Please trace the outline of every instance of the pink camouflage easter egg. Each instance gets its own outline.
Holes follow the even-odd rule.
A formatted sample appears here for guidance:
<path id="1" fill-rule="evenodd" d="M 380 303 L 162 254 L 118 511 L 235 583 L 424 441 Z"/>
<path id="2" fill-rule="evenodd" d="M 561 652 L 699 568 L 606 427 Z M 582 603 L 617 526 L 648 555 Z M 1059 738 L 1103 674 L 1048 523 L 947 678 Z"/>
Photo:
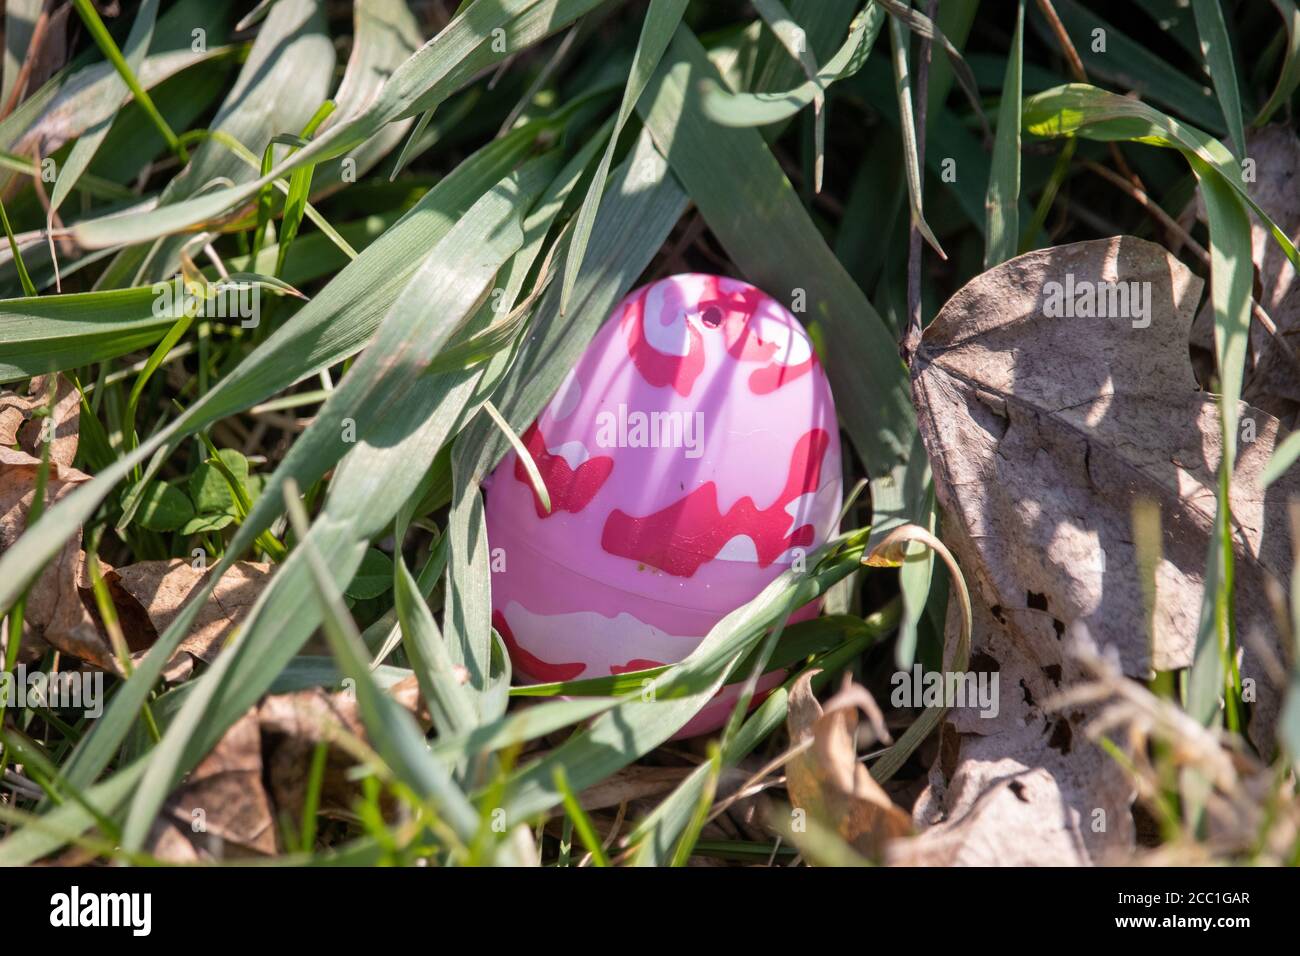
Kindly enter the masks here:
<path id="1" fill-rule="evenodd" d="M 721 618 L 748 601 L 795 561 L 804 558 L 833 535 L 842 497 L 840 447 L 833 400 L 825 373 L 801 324 L 777 301 L 746 282 L 706 274 L 681 274 L 639 288 L 620 302 L 537 420 L 521 436 L 545 482 L 553 506 L 548 514 L 515 453 L 503 459 L 488 484 L 486 519 L 496 569 L 492 576 L 493 623 L 509 649 L 516 675 L 528 683 L 599 677 L 674 662 L 686 657 Z M 723 724 L 736 694 L 732 689 L 711 702 L 677 736 L 705 733 Z M 780 673 L 765 676 L 760 693 L 780 682 Z M 818 608 L 809 605 L 793 619 L 814 616 Z"/>

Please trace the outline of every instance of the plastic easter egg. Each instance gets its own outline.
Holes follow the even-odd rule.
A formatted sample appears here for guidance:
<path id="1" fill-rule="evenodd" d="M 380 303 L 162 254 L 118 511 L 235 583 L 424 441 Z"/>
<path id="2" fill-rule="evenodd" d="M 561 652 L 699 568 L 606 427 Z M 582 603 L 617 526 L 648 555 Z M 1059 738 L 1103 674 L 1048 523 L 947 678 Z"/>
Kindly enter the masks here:
<path id="1" fill-rule="evenodd" d="M 521 435 L 551 496 L 549 514 L 513 452 L 502 461 L 488 483 L 486 518 L 494 568 L 492 587 L 493 623 L 509 649 L 516 676 L 526 682 L 562 681 L 611 675 L 677 661 L 693 650 L 715 624 L 832 536 L 842 500 L 840 447 L 834 405 L 827 379 L 804 328 L 780 303 L 748 283 L 711 275 L 682 273 L 636 289 L 619 304 L 536 421 Z M 678 736 L 707 732 L 725 721 L 734 692 L 710 703 Z M 765 677 L 760 692 L 780 681 L 778 674 Z M 796 619 L 814 615 L 809 606 Z"/>

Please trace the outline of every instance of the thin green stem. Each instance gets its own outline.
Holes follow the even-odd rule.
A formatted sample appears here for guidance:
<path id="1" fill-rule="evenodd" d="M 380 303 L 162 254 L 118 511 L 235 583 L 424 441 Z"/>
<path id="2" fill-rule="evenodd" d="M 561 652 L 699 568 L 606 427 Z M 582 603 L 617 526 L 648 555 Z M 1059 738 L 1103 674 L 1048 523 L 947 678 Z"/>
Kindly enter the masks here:
<path id="1" fill-rule="evenodd" d="M 553 776 L 554 783 L 562 798 L 564 808 L 576 831 L 591 855 L 595 867 L 609 867 L 609 860 L 590 818 L 582 807 L 568 780 L 567 776 L 562 766 L 556 766 Z"/>
<path id="2" fill-rule="evenodd" d="M 0 222 L 2 222 L 5 234 L 10 246 L 15 265 L 24 294 L 29 297 L 36 297 L 38 293 L 24 262 L 6 212 L 3 201 L 0 201 Z"/>
<path id="3" fill-rule="evenodd" d="M 143 109 L 182 164 L 189 164 L 189 155 L 185 148 L 159 111 L 147 92 L 141 85 L 90 0 L 73 0 L 76 9 L 87 29 L 104 55 L 114 67 L 130 91 L 134 99 Z"/>

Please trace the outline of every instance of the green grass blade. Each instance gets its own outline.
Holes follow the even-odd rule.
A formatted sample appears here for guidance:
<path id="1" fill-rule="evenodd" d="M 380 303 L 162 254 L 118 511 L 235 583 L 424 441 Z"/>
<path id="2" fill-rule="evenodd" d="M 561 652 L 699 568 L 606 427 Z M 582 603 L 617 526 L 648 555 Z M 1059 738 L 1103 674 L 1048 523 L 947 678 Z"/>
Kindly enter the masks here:
<path id="1" fill-rule="evenodd" d="M 0 201 L 0 223 L 3 227 L 18 273 L 25 296 L 29 297 L 36 297 L 38 293 L 27 270 L 10 223 L 3 201 Z"/>
<path id="2" fill-rule="evenodd" d="M 462 417 L 463 406 L 470 399 L 475 373 L 426 377 L 422 373 L 441 343 L 486 294 L 498 268 L 523 240 L 520 219 L 545 182 L 553 161 L 542 156 L 486 193 L 427 255 L 424 263 L 396 301 L 374 339 L 268 481 L 251 514 L 210 576 L 214 580 L 279 510 L 278 500 L 287 479 L 308 484 L 342 453 L 340 436 L 345 417 L 355 420 L 357 444 L 335 471 L 323 512 L 312 526 L 311 540 L 340 584 L 350 580 L 372 537 L 385 530 L 400 507 L 417 488 L 434 453 Z M 260 696 L 313 630 L 318 617 L 302 604 L 307 571 L 299 547 L 284 562 L 242 625 L 239 639 L 199 681 L 157 751 L 129 815 L 123 838 L 127 846 L 138 845 L 171 785 L 209 749 L 229 725 Z M 186 632 L 188 624 L 181 614 L 155 646 L 164 646 Z M 425 322 L 430 314 L 438 320 L 433 330 Z M 289 607 L 300 609 L 286 622 Z"/>
<path id="3" fill-rule="evenodd" d="M 266 176 L 241 185 L 219 189 L 132 216 L 106 216 L 80 222 L 72 228 L 73 237 L 84 249 L 142 243 L 192 228 L 220 216 L 252 198 L 262 187 L 302 165 L 343 156 L 352 148 L 363 143 L 393 121 L 413 117 L 436 106 L 482 70 L 500 61 L 507 53 L 494 47 L 493 30 L 504 30 L 511 39 L 510 50 L 516 52 L 562 28 L 607 0 L 476 0 L 438 35 L 395 70 L 377 98 L 353 119 L 333 125 L 307 147 L 293 154 Z M 279 0 L 268 18 L 268 25 L 287 4 L 296 0 Z"/>
<path id="4" fill-rule="evenodd" d="M 445 737 L 470 731 L 478 722 L 475 705 L 470 695 L 455 675 L 447 647 L 434 619 L 404 561 L 398 554 L 395 563 L 395 596 L 403 643 L 439 735 Z"/>
<path id="5" fill-rule="evenodd" d="M 291 175 L 286 198 L 281 228 L 278 239 L 277 262 L 274 275 L 278 276 L 283 270 L 286 256 L 297 234 L 307 207 L 315 164 L 308 164 L 295 169 Z M 335 111 L 336 104 L 328 99 L 318 109 L 305 126 L 301 135 L 303 139 L 309 139 L 326 119 Z"/>
<path id="6" fill-rule="evenodd" d="M 552 506 L 549 492 L 531 454 L 510 425 L 490 401 L 484 403 L 484 410 L 508 441 L 528 474 L 529 480 L 541 503 L 545 513 L 550 514 Z"/>
<path id="7" fill-rule="evenodd" d="M 380 93 L 389 76 L 420 49 L 424 41 L 422 30 L 407 0 L 358 0 L 353 6 L 353 44 L 342 82 L 333 98 L 339 105 L 330 125 L 341 123 L 363 114 Z M 356 182 L 401 143 L 413 126 L 413 120 L 405 119 L 388 124 L 344 155 L 317 164 L 313 180 L 313 194 L 320 195 Z"/>
<path id="8" fill-rule="evenodd" d="M 16 83 L 23 64 L 37 19 L 45 0 L 10 0 L 5 4 L 4 19 L 4 42 L 2 82 L 0 86 L 0 102 L 7 103 Z"/>
<path id="9" fill-rule="evenodd" d="M 1260 479 L 1261 488 L 1266 488 L 1290 468 L 1300 456 L 1300 431 L 1290 433 L 1275 449 L 1269 462 L 1263 470 Z"/>
<path id="10" fill-rule="evenodd" d="M 753 0 L 753 6 L 783 48 L 800 67 L 808 78 L 812 79 L 817 73 L 817 66 L 805 32 L 794 19 L 780 0 Z"/>
<path id="11" fill-rule="evenodd" d="M 891 16 L 917 35 L 929 39 L 943 51 L 946 58 L 938 69 L 931 65 L 932 73 L 937 74 L 938 83 L 932 86 L 927 105 L 932 108 L 942 103 L 951 82 L 955 78 L 970 104 L 987 138 L 990 134 L 982 108 L 973 72 L 957 47 L 939 27 L 937 23 L 910 5 L 910 0 L 872 0 L 885 8 Z M 974 5 L 950 5 L 944 12 L 945 17 L 954 9 L 958 11 L 951 21 L 958 26 L 963 38 L 969 30 L 971 18 L 974 14 Z"/>
<path id="12" fill-rule="evenodd" d="M 36 567 L 50 559 L 120 481 L 151 454 L 158 466 L 171 448 L 210 423 L 249 406 L 356 353 L 372 337 L 380 321 L 417 268 L 419 257 L 445 236 L 459 216 L 531 148 L 537 129 L 520 130 L 482 149 L 434 187 L 398 224 L 388 231 L 227 377 L 171 424 L 51 508 L 42 535 L 24 535 L 0 557 L 0 608 L 10 605 Z M 130 306 L 129 315 L 148 314 L 154 295 L 148 288 L 89 294 L 94 300 L 72 295 L 23 300 L 24 314 L 16 324 L 29 330 L 37 343 L 43 317 L 52 312 L 67 320 L 77 335 L 92 335 L 95 347 L 115 356 L 128 349 L 117 348 L 122 330 L 101 331 L 99 321 L 82 319 L 91 304 L 102 318 L 111 304 Z M 153 319 L 147 343 L 160 338 L 173 319 Z M 44 373 L 48 368 L 39 366 L 27 375 Z M 4 340 L 0 338 L 0 358 L 4 358 Z"/>
<path id="13" fill-rule="evenodd" d="M 1019 210 L 1021 167 L 1021 113 L 1023 52 L 1024 0 L 1020 0 L 1017 9 L 1017 17 L 1003 85 L 986 202 L 986 240 L 983 266 L 986 271 L 1016 255 L 1019 242 Z"/>
<path id="14" fill-rule="evenodd" d="M 236 31 L 241 32 L 249 29 L 264 19 L 270 8 L 277 0 L 258 0 L 254 8 L 244 15 L 235 26 Z"/>
<path id="15" fill-rule="evenodd" d="M 308 519 L 299 499 L 296 487 L 291 484 L 285 486 L 285 496 L 291 520 L 305 551 L 317 597 L 323 608 L 323 630 L 342 673 L 353 680 L 362 721 L 372 744 L 398 778 L 423 799 L 431 802 L 464 843 L 470 843 L 478 827 L 478 815 L 442 765 L 431 756 L 423 735 L 412 716 L 380 688 L 371 674 L 364 645 L 334 580 L 308 536 Z"/>
<path id="16" fill-rule="evenodd" d="M 1022 112 L 1025 130 L 1040 136 L 1080 136 L 1101 141 L 1133 141 L 1177 149 L 1190 159 L 1195 157 L 1233 189 L 1267 228 L 1290 262 L 1300 270 L 1300 253 L 1290 238 L 1251 197 L 1242 179 L 1240 166 L 1226 147 L 1204 132 L 1166 115 L 1141 101 L 1102 90 L 1087 84 L 1065 84 L 1027 98 Z"/>
<path id="17" fill-rule="evenodd" d="M 799 64 L 808 82 L 816 83 L 818 68 L 815 56 L 810 47 L 806 32 L 796 23 L 780 0 L 753 0 L 753 5 L 767 25 L 793 59 Z M 825 150 L 825 94 L 819 87 L 814 94 L 814 127 L 812 188 L 814 192 L 820 193 L 823 185 Z"/>
<path id="18" fill-rule="evenodd" d="M 126 74 L 118 73 L 119 82 L 109 93 L 120 107 L 128 92 L 135 95 L 124 76 L 134 77 L 137 87 L 144 88 L 138 77 L 153 37 L 159 2 L 155 0 L 145 0 L 140 4 L 127 39 L 125 52 L 122 56 Z M 58 210 L 82 176 L 110 131 L 117 112 L 116 108 L 108 117 L 80 136 L 60 168 L 50 200 L 51 213 Z M 160 132 L 165 128 L 169 133 L 171 129 L 153 104 L 138 100 L 156 126 L 161 121 Z"/>
<path id="19" fill-rule="evenodd" d="M 154 373 L 162 364 L 167 356 L 185 334 L 196 316 L 183 309 L 181 314 L 152 352 L 144 367 L 137 376 L 131 389 L 121 423 L 123 439 L 128 449 L 135 447 L 137 443 L 135 435 L 135 422 L 138 405 L 146 385 Z"/>
<path id="20" fill-rule="evenodd" d="M 149 94 L 136 76 L 136 71 L 123 55 L 100 17 L 91 0 L 72 0 L 81 19 L 102 53 L 110 61 L 135 100 L 142 107 L 166 142 L 182 164 L 190 162 L 188 154 L 176 135 L 158 110 Z M 157 11 L 155 2 L 149 18 Z M 136 55 L 143 56 L 143 51 Z"/>
<path id="21" fill-rule="evenodd" d="M 1246 143 L 1243 117 L 1235 62 L 1220 0 L 1191 0 L 1203 56 L 1228 128 L 1232 151 L 1238 159 L 1245 158 Z"/>
<path id="22" fill-rule="evenodd" d="M 703 108 L 710 118 L 721 124 L 731 126 L 761 126 L 786 120 L 813 103 L 817 95 L 824 92 L 834 83 L 852 76 L 860 70 L 867 59 L 886 17 L 884 9 L 873 2 L 854 20 L 848 37 L 839 49 L 812 78 L 791 89 L 778 92 L 733 92 L 722 85 L 706 81 Z"/>
<path id="23" fill-rule="evenodd" d="M 12 382 L 48 372 L 79 367 L 123 355 L 148 346 L 160 339 L 176 320 L 170 313 L 154 314 L 158 295 L 149 287 L 105 291 L 0 300 L 0 382 Z"/>
<path id="24" fill-rule="evenodd" d="M 486 689 L 490 673 L 492 638 L 490 584 L 490 558 L 482 496 L 476 485 L 457 486 L 447 525 L 450 553 L 447 582 L 447 607 L 444 619 L 452 660 L 468 669 L 470 684 L 477 689 Z"/>
<path id="25" fill-rule="evenodd" d="M 576 831 L 591 855 L 593 866 L 604 868 L 610 865 L 608 857 L 589 817 L 582 807 L 568 780 L 563 766 L 554 767 L 553 779 L 556 789 L 561 793 L 563 806 Z"/>
<path id="26" fill-rule="evenodd" d="M 1257 127 L 1265 125 L 1279 109 L 1287 103 L 1300 85 L 1300 8 L 1294 0 L 1271 0 L 1282 19 L 1286 35 L 1286 44 L 1283 66 L 1273 90 L 1266 102 L 1252 121 L 1252 125 Z"/>
<path id="27" fill-rule="evenodd" d="M 643 24 L 629 76 L 611 136 L 578 214 L 565 262 L 560 303 L 561 313 L 567 312 L 572 299 L 578 275 L 590 238 L 601 198 L 620 134 L 670 42 L 687 4 L 686 0 L 651 0 Z"/>
<path id="28" fill-rule="evenodd" d="M 709 758 L 702 766 L 706 770 L 696 805 L 675 849 L 669 865 L 673 867 L 681 867 L 686 866 L 706 821 L 715 796 L 722 767 L 721 751 L 716 743 L 710 743 Z"/>
<path id="29" fill-rule="evenodd" d="M 83 488 L 92 493 L 78 499 L 75 493 L 64 498 L 45 516 L 48 535 L 26 535 L 0 559 L 0 569 L 8 562 L 16 569 L 26 547 L 37 553 L 60 548 L 56 538 L 74 533 L 113 486 L 134 465 L 168 442 L 177 442 L 232 410 L 242 408 L 314 372 L 308 363 L 319 361 L 324 368 L 355 352 L 373 335 L 381 316 L 415 272 L 419 254 L 437 246 L 478 194 L 490 187 L 530 147 L 533 133 L 527 131 L 486 147 L 447 177 L 398 224 L 341 273 L 329 286 L 226 379 L 174 423 Z M 202 600 L 195 599 L 164 634 L 77 749 L 64 770 L 81 787 L 94 780 L 112 758 L 143 701 Z M 239 533 L 254 534 L 263 530 L 249 522 Z M 364 546 L 354 554 L 358 563 Z M 362 498 L 377 492 L 367 488 Z M 282 613 L 293 617 L 290 605 Z M 214 568 L 211 581 L 221 573 Z"/>
<path id="30" fill-rule="evenodd" d="M 935 564 L 934 551 L 916 542 L 908 544 L 905 559 L 899 569 L 898 578 L 903 610 L 895 650 L 894 659 L 899 669 L 909 669 L 915 661 L 919 636 L 919 627 L 931 598 L 931 589 Z M 938 517 L 931 485 L 924 509 L 916 523 L 936 533 Z"/>
<path id="31" fill-rule="evenodd" d="M 1226 695 L 1230 723 L 1235 731 L 1236 700 L 1230 678 L 1235 648 L 1232 620 L 1233 535 L 1228 486 L 1236 460 L 1240 399 L 1249 340 L 1253 275 L 1250 216 L 1240 197 L 1206 164 L 1194 155 L 1188 156 L 1201 187 L 1210 232 L 1211 302 L 1215 326 L 1215 350 L 1219 376 L 1219 405 L 1222 428 L 1222 456 L 1219 466 L 1219 488 L 1215 524 L 1216 534 L 1212 536 L 1196 649 L 1188 680 L 1187 711 L 1206 725 L 1218 716 L 1220 696 Z"/>
<path id="32" fill-rule="evenodd" d="M 1192 79 L 1128 36 L 1114 25 L 1086 8 L 1077 0 L 1053 0 L 1053 4 L 1090 76 L 1099 77 L 1125 90 L 1132 90 L 1141 97 L 1179 114 L 1202 128 L 1221 136 L 1227 130 L 1225 121 L 1216 99 L 1201 79 Z M 1043 32 L 1047 43 L 1056 45 L 1050 33 Z M 1095 50 L 1096 38 L 1100 38 L 1101 47 Z"/>
<path id="33" fill-rule="evenodd" d="M 919 230 L 922 236 L 941 258 L 948 258 L 924 218 L 922 197 L 923 193 L 922 172 L 919 163 L 909 65 L 909 33 L 900 18 L 890 17 L 890 32 L 892 59 L 904 150 L 904 163 L 907 175 L 908 192 L 913 225 Z"/>
<path id="34" fill-rule="evenodd" d="M 292 193 L 293 201 L 302 209 L 293 213 L 299 221 L 304 216 L 311 221 L 350 258 L 356 258 L 356 252 L 351 247 L 306 198 L 304 190 L 310 188 L 311 178 L 308 173 L 316 167 L 312 166 L 296 168 L 291 175 L 289 184 L 277 178 L 260 192 L 258 198 L 258 216 L 261 220 L 264 212 L 269 220 L 271 203 L 268 197 L 273 188 L 285 194 L 287 210 Z M 186 136 L 200 140 L 213 142 L 228 150 L 249 168 L 263 175 L 274 145 L 288 144 L 302 147 L 307 141 L 284 133 L 271 138 L 260 165 L 253 153 L 230 134 L 219 131 L 197 131 Z M 328 102 L 319 109 L 327 113 L 333 109 Z M 255 246 L 253 254 L 260 255 L 260 248 Z M 253 228 L 264 228 L 264 220 Z M 283 237 L 276 248 L 285 245 Z M 299 182 L 295 190 L 295 178 Z"/>
<path id="35" fill-rule="evenodd" d="M 441 739 L 433 745 L 433 752 L 447 761 L 456 762 L 467 756 L 506 749 L 556 732 L 608 711 L 619 703 L 618 699 L 590 698 L 577 700 L 548 702 L 520 710 L 512 711 L 480 725 L 469 732 Z"/>

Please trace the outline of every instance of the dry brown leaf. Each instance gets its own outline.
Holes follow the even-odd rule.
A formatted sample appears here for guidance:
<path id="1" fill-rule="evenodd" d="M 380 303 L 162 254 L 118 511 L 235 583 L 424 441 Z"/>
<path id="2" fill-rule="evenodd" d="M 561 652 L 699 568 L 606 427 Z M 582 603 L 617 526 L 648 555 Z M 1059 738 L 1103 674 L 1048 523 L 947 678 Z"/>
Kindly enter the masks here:
<path id="1" fill-rule="evenodd" d="M 1300 139 L 1288 125 L 1273 125 L 1250 133 L 1247 138 L 1247 156 L 1255 162 L 1255 181 L 1245 183 L 1248 193 L 1290 237 L 1300 237 Z M 1295 428 L 1300 407 L 1300 370 L 1282 342 L 1277 341 L 1259 322 L 1252 322 L 1249 360 L 1242 397 L 1251 404 L 1279 418 L 1289 428 Z M 1296 271 L 1266 227 L 1252 213 L 1251 220 L 1252 258 L 1258 273 L 1258 301 L 1274 323 L 1281 338 L 1300 354 L 1300 284 Z M 1191 341 L 1212 353 L 1214 321 L 1208 301 L 1197 315 Z M 1204 220 L 1204 209 L 1198 198 L 1199 215 Z"/>
<path id="2" fill-rule="evenodd" d="M 247 855 L 273 855 L 278 851 L 274 811 L 263 784 L 262 742 L 256 708 L 250 710 L 231 726 L 213 750 L 203 759 L 169 800 L 164 811 L 175 829 L 164 826 L 153 831 L 157 843 L 149 849 L 156 854 L 168 853 L 167 860 L 180 861 L 186 857 L 186 842 L 177 842 L 177 836 L 187 836 L 187 842 L 194 851 L 217 858 Z"/>
<path id="3" fill-rule="evenodd" d="M 950 523 L 975 545 L 979 560 L 969 567 L 991 610 L 1025 613 L 1058 636 L 1078 620 L 1102 647 L 1116 647 L 1126 672 L 1135 678 L 1191 664 L 1208 539 L 1213 520 L 1220 444 L 1216 398 L 1196 389 L 1183 343 L 1203 284 L 1159 246 L 1133 237 L 1115 237 L 1031 252 L 981 275 L 955 294 L 928 329 L 912 377 L 920 427 L 934 468 L 936 490 Z M 1286 475 L 1263 493 L 1257 479 L 1283 434 L 1275 417 L 1243 405 L 1255 441 L 1242 441 L 1230 493 L 1236 528 L 1237 609 L 1245 656 L 1243 671 L 1262 685 L 1257 717 L 1277 702 L 1252 646 L 1275 644 L 1264 595 L 1264 577 L 1288 580 L 1292 561 L 1284 504 L 1300 482 Z M 1136 329 L 1127 318 L 1049 318 L 1043 314 L 1044 285 L 1069 274 L 1079 281 L 1121 280 L 1151 283 L 1150 326 Z M 1155 501 L 1161 508 L 1163 559 L 1158 569 L 1154 641 L 1146 639 L 1140 579 L 1132 537 L 1132 508 L 1139 499 Z"/>
<path id="4" fill-rule="evenodd" d="M 1248 155 L 1256 161 L 1256 182 L 1248 185 L 1249 192 L 1290 237 L 1300 237 L 1300 139 L 1290 127 L 1272 125 L 1248 137 Z M 1300 404 L 1300 371 L 1285 347 L 1255 322 L 1251 331 L 1251 347 L 1254 363 L 1243 392 L 1244 400 L 1280 418 L 1290 428 L 1294 428 Z M 1252 216 L 1252 260 L 1256 263 L 1260 285 L 1260 303 L 1273 319 L 1279 335 L 1295 351 L 1300 352 L 1300 283 L 1296 271 L 1270 233 Z"/>
<path id="5" fill-rule="evenodd" d="M 1078 731 L 1085 714 L 1048 717 L 1038 709 L 1047 689 L 1072 684 L 1080 675 L 1063 648 L 1066 631 L 1078 624 L 1102 647 L 1116 650 L 1126 674 L 1138 678 L 1191 664 L 1221 449 L 1215 397 L 1197 390 L 1186 352 L 1189 325 L 1203 284 L 1159 246 L 1131 237 L 1117 237 L 1031 252 L 975 278 L 954 295 L 927 330 L 913 369 L 913 393 L 944 516 L 944 538 L 963 565 L 976 607 L 975 658 L 1000 669 L 1002 714 L 990 722 L 959 711 L 948 719 L 929 793 L 916 811 L 919 824 L 943 819 L 953 847 L 988 864 L 1035 856 L 1040 863 L 1095 862 L 1107 849 L 1132 843 L 1127 791 L 1108 772 L 1109 765 Z M 1245 406 L 1256 440 L 1242 443 L 1230 493 L 1235 520 L 1238 628 L 1244 650 L 1241 672 L 1259 685 L 1251 731 L 1267 747 L 1279 702 L 1254 647 L 1276 645 L 1263 593 L 1266 574 L 1287 580 L 1292 555 L 1281 508 L 1298 483 L 1287 477 L 1263 494 L 1257 478 L 1281 436 L 1277 419 Z M 1126 318 L 1049 317 L 1043 313 L 1048 282 L 1064 282 L 1068 273 L 1079 282 L 1149 282 L 1149 325 Z M 1159 503 L 1163 529 L 1163 559 L 1158 568 L 1153 641 L 1148 639 L 1130 515 L 1139 498 Z M 1104 812 L 1106 829 L 1094 834 L 1092 817 Z"/>
<path id="6" fill-rule="evenodd" d="M 53 415 L 47 418 L 33 414 L 48 403 L 49 377 L 33 378 L 28 395 L 0 394 L 0 553 L 9 548 L 25 530 L 40 467 L 42 431 L 51 421 L 50 462 L 45 493 L 45 508 L 50 506 L 90 477 L 71 466 L 76 452 L 79 422 L 79 393 L 61 377 L 56 388 Z M 86 582 L 79 533 L 69 540 L 29 590 L 25 612 L 24 657 L 39 652 L 43 643 L 104 668 L 116 671 L 117 665 L 83 601 L 81 588 Z"/>
<path id="7" fill-rule="evenodd" d="M 320 797 L 320 812 L 331 816 L 350 811 L 361 790 L 347 775 L 354 765 L 368 757 L 368 744 L 355 697 L 347 691 L 329 692 L 318 688 L 268 697 L 241 717 L 171 796 L 151 832 L 147 851 L 162 860 L 177 862 L 235 857 L 249 854 L 272 855 L 280 851 L 276 821 L 286 816 L 296 823 L 301 820 L 313 754 L 318 742 L 329 744 Z M 428 714 L 421 701 L 414 675 L 388 688 L 388 693 L 428 728 Z M 390 799 L 380 805 L 387 815 L 396 808 Z"/>
<path id="8" fill-rule="evenodd" d="M 70 468 L 78 448 L 80 419 L 80 392 L 71 382 L 62 376 L 58 376 L 55 388 L 53 419 L 54 428 L 50 438 L 50 458 L 53 463 Z M 33 413 L 47 404 L 50 385 L 49 376 L 39 376 L 32 379 L 29 385 L 24 412 L 25 421 L 18 430 L 17 440 L 21 448 L 39 458 L 42 425 L 46 419 L 34 417 Z M 0 401 L 0 406 L 21 407 L 20 403 Z M 0 435 L 1 440 L 8 435 Z"/>
<path id="9" fill-rule="evenodd" d="M 203 582 L 209 571 L 197 569 L 181 558 L 141 562 L 109 571 L 104 576 L 134 657 L 142 656 L 172 622 Z M 217 583 L 211 596 L 199 612 L 188 634 L 181 642 L 164 672 L 168 680 L 184 679 L 191 672 L 195 659 L 210 663 L 232 631 L 241 623 L 267 583 L 272 572 L 270 563 L 235 562 Z"/>
<path id="10" fill-rule="evenodd" d="M 38 376 L 30 381 L 27 396 L 9 392 L 0 393 L 0 446 L 8 448 L 18 443 L 21 450 L 39 461 L 41 429 L 46 418 L 34 414 L 46 405 L 49 398 L 49 376 Z M 52 463 L 70 468 L 77 449 L 79 434 L 80 392 L 67 380 L 61 376 L 57 380 L 53 416 L 54 430 L 50 438 L 50 455 Z"/>
<path id="11" fill-rule="evenodd" d="M 1000 684 L 998 715 L 986 719 L 976 708 L 952 708 L 940 727 L 938 756 L 930 768 L 928 784 L 912 811 L 920 836 L 892 843 L 887 851 L 887 863 L 910 866 L 997 866 L 1086 865 L 1129 854 L 1136 838 L 1130 809 L 1137 793 L 1116 762 L 1087 738 L 1083 728 L 1093 711 L 1075 707 L 1062 714 L 1043 709 L 1064 677 L 1053 653 L 1035 657 L 1033 647 L 1054 650 L 1056 633 L 1038 612 L 1002 612 L 1008 623 L 999 622 L 978 594 L 973 595 L 974 641 L 978 648 L 970 667 L 977 672 L 996 672 Z M 1040 631 L 1030 649 L 1012 634 L 1013 627 Z M 968 549 L 949 537 L 949 545 L 968 568 Z M 957 627 L 956 608 L 950 606 L 949 629 Z"/>
<path id="12" fill-rule="evenodd" d="M 857 757 L 858 709 L 867 714 L 876 738 L 888 740 L 877 706 L 865 688 L 851 684 L 827 701 L 824 709 L 811 690 L 811 678 L 820 671 L 812 670 L 802 674 L 790 691 L 787 722 L 792 747 L 808 745 L 790 760 L 786 768 L 787 788 L 793 805 L 834 830 L 859 852 L 870 858 L 880 858 L 888 842 L 912 832 L 909 814 L 894 804 Z"/>
<path id="13" fill-rule="evenodd" d="M 64 378 L 59 377 L 51 419 L 34 414 L 48 403 L 49 378 L 33 378 L 27 395 L 0 393 L 0 553 L 24 533 L 40 463 L 40 448 L 44 424 L 52 419 L 54 427 L 49 437 L 51 463 L 46 495 L 47 506 L 90 477 L 72 467 L 79 438 L 80 392 Z M 24 652 L 29 656 L 48 646 L 101 669 L 120 674 L 121 668 L 95 607 L 80 539 L 77 533 L 34 584 L 28 596 Z M 118 569 L 103 568 L 131 657 L 138 662 L 175 617 L 207 573 L 180 559 L 142 562 Z M 189 676 L 195 659 L 210 662 L 229 633 L 242 620 L 264 586 L 272 569 L 267 563 L 237 562 L 222 578 L 163 673 L 169 681 Z"/>
<path id="14" fill-rule="evenodd" d="M 366 758 L 365 750 L 356 745 L 367 741 L 355 697 L 347 692 L 328 693 L 321 688 L 265 698 L 257 710 L 272 797 L 277 807 L 299 820 L 306 791 L 306 784 L 313 752 L 319 742 L 330 744 L 320 798 L 321 812 L 335 814 L 350 810 L 358 792 L 355 782 L 348 779 L 348 772 L 358 761 Z M 412 676 L 392 686 L 387 692 L 415 716 L 426 730 L 431 724 L 428 713 L 421 700 L 416 679 Z M 394 808 L 389 801 L 380 805 L 386 813 Z"/>

